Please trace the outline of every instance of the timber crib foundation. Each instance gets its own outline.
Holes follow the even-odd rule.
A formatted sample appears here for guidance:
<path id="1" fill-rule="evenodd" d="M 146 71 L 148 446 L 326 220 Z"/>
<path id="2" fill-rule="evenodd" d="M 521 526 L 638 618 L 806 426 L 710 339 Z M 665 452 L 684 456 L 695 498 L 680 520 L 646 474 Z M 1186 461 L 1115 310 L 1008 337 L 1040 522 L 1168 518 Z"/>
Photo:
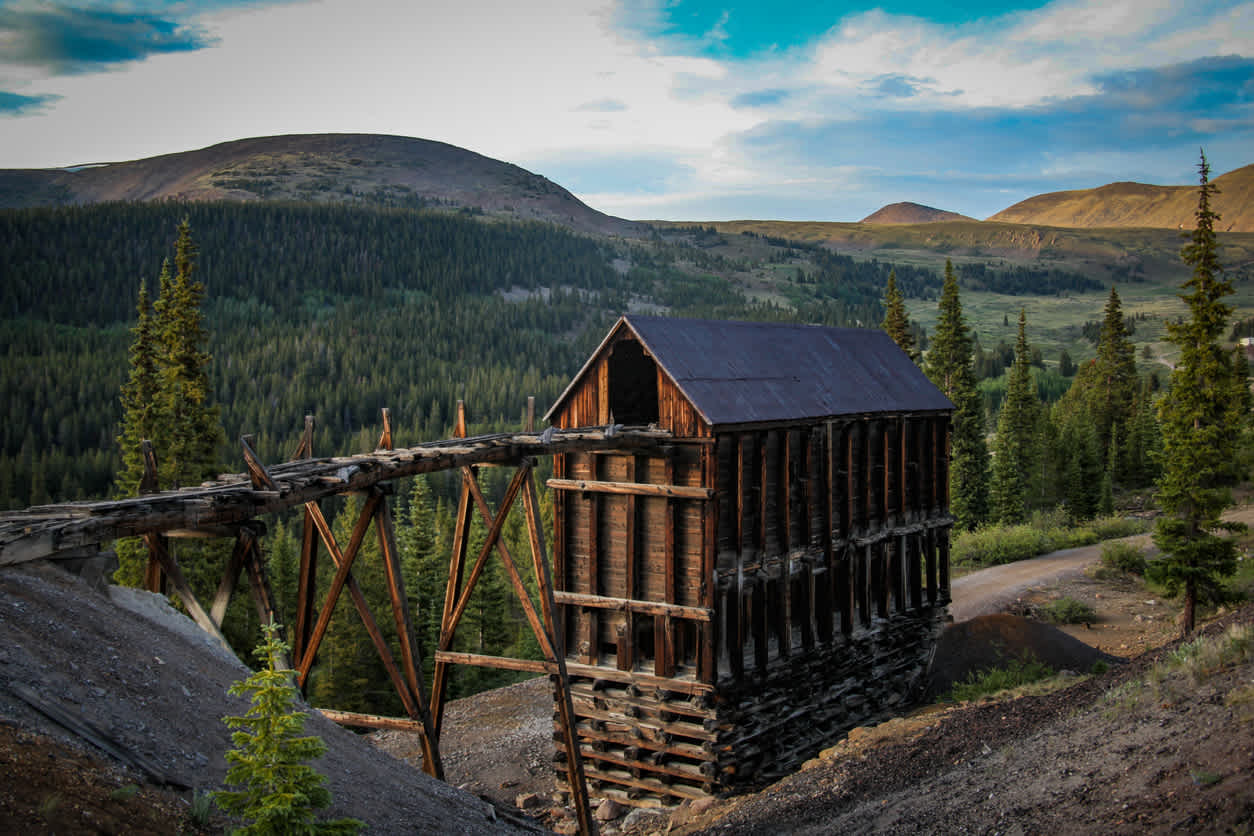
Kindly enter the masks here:
<path id="1" fill-rule="evenodd" d="M 755 788 L 790 773 L 853 727 L 898 713 L 919 694 L 949 600 L 948 428 L 951 405 L 884 334 L 864 330 L 623 317 L 547 416 L 556 427 L 648 422 L 674 435 L 659 451 L 581 451 L 557 455 L 554 464 L 554 588 L 581 754 L 591 791 L 642 807 Z"/>

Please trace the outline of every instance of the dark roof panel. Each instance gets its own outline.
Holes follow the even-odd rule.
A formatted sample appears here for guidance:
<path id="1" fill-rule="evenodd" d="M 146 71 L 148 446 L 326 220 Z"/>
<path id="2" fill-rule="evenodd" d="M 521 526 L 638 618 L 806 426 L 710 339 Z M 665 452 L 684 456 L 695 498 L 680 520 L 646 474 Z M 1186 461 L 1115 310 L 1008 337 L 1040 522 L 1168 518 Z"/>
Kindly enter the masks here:
<path id="1" fill-rule="evenodd" d="M 870 329 L 821 327 L 794 324 L 696 320 L 626 315 L 623 320 L 711 425 L 760 423 L 877 412 L 917 412 L 953 410 L 953 406 L 885 332 Z"/>

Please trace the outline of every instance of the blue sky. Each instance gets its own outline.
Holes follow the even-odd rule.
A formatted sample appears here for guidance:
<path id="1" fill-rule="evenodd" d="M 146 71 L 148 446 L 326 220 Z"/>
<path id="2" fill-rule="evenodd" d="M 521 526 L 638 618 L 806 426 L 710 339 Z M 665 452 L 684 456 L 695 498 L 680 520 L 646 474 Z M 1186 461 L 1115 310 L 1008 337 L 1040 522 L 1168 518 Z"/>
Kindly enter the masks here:
<path id="1" fill-rule="evenodd" d="M 598 209 L 626 217 L 696 220 L 751 218 L 853 221 L 892 201 L 914 201 L 982 218 L 1033 194 L 1127 180 L 1171 184 L 1193 183 L 1198 147 L 1204 147 L 1216 174 L 1254 162 L 1254 0 L 1056 0 L 1052 2 L 812 2 L 797 4 L 700 0 L 283 0 L 219 0 L 215 2 L 0 0 L 0 168 L 47 167 L 141 158 L 251 136 L 312 132 L 390 133 L 441 140 L 524 166 L 558 182 Z"/>

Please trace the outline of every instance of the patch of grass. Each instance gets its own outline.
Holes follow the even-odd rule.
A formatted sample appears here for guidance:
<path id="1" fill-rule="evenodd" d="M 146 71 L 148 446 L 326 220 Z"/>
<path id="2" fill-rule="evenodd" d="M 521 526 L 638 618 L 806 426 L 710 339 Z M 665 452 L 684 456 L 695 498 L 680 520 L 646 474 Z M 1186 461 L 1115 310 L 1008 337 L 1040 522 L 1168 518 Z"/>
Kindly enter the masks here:
<path id="1" fill-rule="evenodd" d="M 1043 614 L 1051 621 L 1058 624 L 1087 624 L 1096 620 L 1096 613 L 1092 607 L 1072 597 L 1065 596 L 1051 602 L 1042 609 Z"/>
<path id="2" fill-rule="evenodd" d="M 1155 701 L 1175 701 L 1189 698 L 1198 685 L 1234 665 L 1247 664 L 1254 660 L 1254 625 L 1234 625 L 1222 635 L 1214 637 L 1201 636 L 1174 649 L 1148 671 L 1144 679 L 1132 680 L 1108 691 L 1103 699 L 1115 711 L 1123 712 L 1134 709 L 1143 701 L 1146 694 L 1151 694 Z M 1247 698 L 1251 704 L 1250 717 L 1254 720 L 1254 687 L 1245 687 L 1234 690 L 1229 696 L 1233 705 L 1244 705 Z"/>
<path id="3" fill-rule="evenodd" d="M 955 565 L 992 566 L 1027 559 L 1056 550 L 1094 544 L 1105 539 L 1119 538 L 1149 530 L 1147 521 L 1130 518 L 1100 518 L 1078 526 L 1067 526 L 1056 514 L 1036 514 L 1030 523 L 1010 526 L 984 526 L 973 532 L 959 532 L 953 539 L 951 558 Z"/>
<path id="4" fill-rule="evenodd" d="M 212 793 L 198 789 L 193 792 L 189 813 L 189 818 L 192 824 L 201 830 L 209 826 L 214 807 Z"/>
<path id="5" fill-rule="evenodd" d="M 955 702 L 972 701 L 985 696 L 1020 687 L 1046 679 L 1054 675 L 1053 669 L 1034 658 L 1026 657 L 1013 661 L 1005 667 L 983 669 L 969 675 L 966 681 L 954 685 L 943 700 Z"/>
<path id="6" fill-rule="evenodd" d="M 130 799 L 139 793 L 140 789 L 138 785 L 132 784 L 127 784 L 113 790 L 110 794 L 111 800 L 118 801 L 125 801 Z"/>

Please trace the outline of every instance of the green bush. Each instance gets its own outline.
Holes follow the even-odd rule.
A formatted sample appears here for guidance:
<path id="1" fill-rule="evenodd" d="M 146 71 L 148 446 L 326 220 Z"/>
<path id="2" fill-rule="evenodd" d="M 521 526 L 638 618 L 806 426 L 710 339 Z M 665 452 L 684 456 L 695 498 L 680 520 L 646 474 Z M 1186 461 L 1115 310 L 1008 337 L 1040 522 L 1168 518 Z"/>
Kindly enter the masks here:
<path id="1" fill-rule="evenodd" d="M 1037 513 L 1030 523 L 1010 526 L 984 526 L 973 532 L 959 532 L 954 536 L 951 548 L 951 559 L 955 565 L 990 566 L 1019 561 L 1057 550 L 1089 545 L 1108 539 L 1126 536 L 1148 530 L 1146 521 L 1113 517 L 1093 520 L 1081 526 L 1068 526 L 1063 523 L 1063 517 L 1056 513 Z"/>
<path id="2" fill-rule="evenodd" d="M 1093 608 L 1071 597 L 1062 597 L 1051 602 L 1042 609 L 1043 614 L 1052 622 L 1060 624 L 1067 624 L 1090 623 L 1096 620 L 1096 614 Z"/>
<path id="3" fill-rule="evenodd" d="M 1123 572 L 1140 576 L 1144 576 L 1146 569 L 1146 560 L 1142 549 L 1125 542 L 1110 542 L 1103 545 L 1101 553 L 1101 559 L 1103 566 Z"/>
<path id="4" fill-rule="evenodd" d="M 1031 656 L 1014 660 L 1004 668 L 989 668 L 974 672 L 963 683 L 955 683 L 952 689 L 943 699 L 951 702 L 971 701 L 987 695 L 1039 681 L 1054 675 L 1054 671 L 1048 666 Z"/>

